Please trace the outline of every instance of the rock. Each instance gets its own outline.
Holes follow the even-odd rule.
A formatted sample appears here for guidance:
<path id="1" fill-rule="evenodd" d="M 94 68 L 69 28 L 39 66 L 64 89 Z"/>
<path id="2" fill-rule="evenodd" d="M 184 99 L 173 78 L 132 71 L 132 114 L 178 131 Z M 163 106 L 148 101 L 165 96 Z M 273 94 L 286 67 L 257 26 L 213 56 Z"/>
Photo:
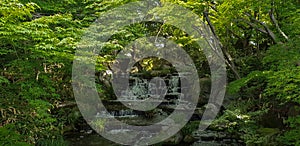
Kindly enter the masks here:
<path id="1" fill-rule="evenodd" d="M 215 140 L 217 138 L 217 134 L 215 133 L 209 133 L 201 135 L 201 140 L 207 140 L 205 141 L 211 140 Z"/>
<path id="2" fill-rule="evenodd" d="M 185 143 L 192 143 L 198 140 L 191 135 L 186 135 L 183 140 Z"/>
<path id="3" fill-rule="evenodd" d="M 202 106 L 208 103 L 209 97 L 209 95 L 200 95 L 198 102 L 198 106 Z"/>
<path id="4" fill-rule="evenodd" d="M 196 115 L 200 117 L 202 117 L 203 114 L 205 110 L 205 108 L 196 108 L 194 112 L 194 115 Z"/>
<path id="5" fill-rule="evenodd" d="M 199 81 L 202 95 L 203 94 L 209 94 L 211 90 L 211 79 L 206 77 L 204 78 L 200 78 Z"/>
<path id="6" fill-rule="evenodd" d="M 169 118 L 169 119 L 164 120 L 162 123 L 163 127 L 162 125 L 162 130 L 165 131 L 166 131 L 170 128 L 172 127 L 172 129 L 174 125 L 176 125 L 175 121 L 174 120 Z"/>
<path id="7" fill-rule="evenodd" d="M 219 139 L 223 139 L 227 137 L 226 133 L 222 132 L 220 132 L 219 131 L 218 136 Z"/>
<path id="8" fill-rule="evenodd" d="M 192 146 L 221 146 L 222 144 L 215 141 L 198 141 L 194 143 L 193 142 Z"/>
<path id="9" fill-rule="evenodd" d="M 223 142 L 227 144 L 230 144 L 234 142 L 230 139 L 223 139 Z"/>
<path id="10" fill-rule="evenodd" d="M 209 78 L 201 78 L 200 80 L 199 78 L 200 88 L 200 97 L 198 101 L 199 106 L 200 105 L 204 105 L 208 103 L 209 98 L 211 90 L 211 79 Z"/>
<path id="11" fill-rule="evenodd" d="M 67 133 L 71 132 L 75 130 L 75 127 L 72 125 L 68 125 L 70 126 L 65 126 L 62 131 L 63 131 L 64 134 Z"/>
<path id="12" fill-rule="evenodd" d="M 168 139 L 163 142 L 163 144 L 172 145 L 177 145 L 183 140 L 183 136 L 180 131 L 179 133 L 178 131 L 178 133 Z"/>
<path id="13" fill-rule="evenodd" d="M 217 133 L 213 131 L 198 131 L 194 133 L 194 137 L 198 138 L 205 141 L 209 141 L 214 140 L 218 138 L 218 133 Z"/>
<path id="14" fill-rule="evenodd" d="M 92 130 L 88 130 L 87 129 L 86 134 L 90 134 L 94 131 Z"/>
<path id="15" fill-rule="evenodd" d="M 209 103 L 205 105 L 206 109 L 205 108 L 205 112 L 202 117 L 203 120 L 213 120 L 219 111 L 220 108 L 221 107 L 215 104 Z"/>

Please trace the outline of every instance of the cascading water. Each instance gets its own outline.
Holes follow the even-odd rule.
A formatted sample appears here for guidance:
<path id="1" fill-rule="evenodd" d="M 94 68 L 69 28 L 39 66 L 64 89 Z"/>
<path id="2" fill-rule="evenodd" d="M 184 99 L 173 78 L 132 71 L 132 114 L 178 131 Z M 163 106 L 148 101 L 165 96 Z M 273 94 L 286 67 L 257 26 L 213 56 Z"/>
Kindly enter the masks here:
<path id="1" fill-rule="evenodd" d="M 115 118 L 113 117 L 118 118 L 126 118 L 135 117 L 139 116 L 139 114 L 133 110 L 131 109 L 125 109 L 127 110 L 121 109 L 123 110 L 115 111 L 110 111 L 109 114 L 105 113 L 104 111 L 100 112 L 97 113 L 95 117 L 98 118 Z"/>

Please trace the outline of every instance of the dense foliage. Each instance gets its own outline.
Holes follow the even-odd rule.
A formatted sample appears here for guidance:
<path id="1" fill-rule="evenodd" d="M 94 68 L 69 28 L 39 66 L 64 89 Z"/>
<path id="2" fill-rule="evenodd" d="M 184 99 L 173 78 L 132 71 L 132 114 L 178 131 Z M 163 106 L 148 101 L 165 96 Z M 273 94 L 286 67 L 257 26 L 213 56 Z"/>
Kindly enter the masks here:
<path id="1" fill-rule="evenodd" d="M 300 145 L 300 37 L 300 1 L 290 0 L 267 0 L 263 1 L 255 0 L 218 0 L 213 1 L 203 0 L 198 1 L 188 0 L 162 0 L 178 4 L 191 10 L 206 22 L 214 34 L 221 42 L 222 51 L 225 55 L 229 78 L 228 95 L 231 100 L 224 111 L 214 122 L 212 127 L 230 132 L 240 137 L 247 144 Z M 59 1 L 45 0 L 0 0 L 0 118 L 0 145 L 66 145 L 62 137 L 68 127 L 72 127 L 82 118 L 76 107 L 71 105 L 74 101 L 71 85 L 72 62 L 77 43 L 86 29 L 99 15 L 110 9 L 129 2 L 131 0 L 63 0 Z M 163 23 L 145 22 L 126 27 L 112 36 L 106 44 L 104 52 L 98 56 L 96 72 L 99 94 L 106 98 L 114 98 L 109 80 L 103 75 L 110 66 L 117 52 L 124 48 L 127 44 L 136 39 L 145 36 L 161 36 L 173 40 L 187 51 L 195 63 L 200 77 L 209 77 L 210 71 L 206 59 L 193 38 L 177 28 Z M 149 59 L 140 63 L 141 69 L 149 70 L 161 67 L 161 60 Z"/>

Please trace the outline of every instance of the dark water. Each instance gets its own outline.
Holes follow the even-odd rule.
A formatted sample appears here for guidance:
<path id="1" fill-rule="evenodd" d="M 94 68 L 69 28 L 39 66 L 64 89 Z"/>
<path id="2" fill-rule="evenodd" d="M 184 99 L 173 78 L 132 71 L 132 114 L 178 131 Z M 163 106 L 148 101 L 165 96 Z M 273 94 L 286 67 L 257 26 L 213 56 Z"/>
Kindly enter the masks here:
<path id="1" fill-rule="evenodd" d="M 77 133 L 72 133 L 74 134 L 69 134 L 65 136 L 65 140 L 67 140 L 70 146 L 122 146 L 119 144 L 117 144 L 104 138 L 97 134 L 92 133 L 94 134 Z"/>
<path id="2" fill-rule="evenodd" d="M 100 136 L 99 134 L 95 133 L 90 134 L 82 133 L 73 133 L 65 136 L 65 140 L 67 140 L 70 146 L 122 146 L 122 145 L 115 143 Z M 184 143 L 179 143 L 181 144 L 177 144 L 177 146 L 190 146 L 190 144 Z M 157 146 L 166 146 L 169 144 L 157 144 Z M 173 146 L 175 146 L 174 144 Z"/>

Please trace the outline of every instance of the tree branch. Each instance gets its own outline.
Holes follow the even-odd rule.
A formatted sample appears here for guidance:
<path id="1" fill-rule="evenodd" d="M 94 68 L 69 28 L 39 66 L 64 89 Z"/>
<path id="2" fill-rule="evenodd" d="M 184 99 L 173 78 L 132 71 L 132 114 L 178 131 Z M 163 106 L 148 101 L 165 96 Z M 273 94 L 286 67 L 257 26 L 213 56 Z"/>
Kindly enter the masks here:
<path id="1" fill-rule="evenodd" d="M 234 20 L 236 21 L 240 21 L 244 22 L 250 26 L 251 27 L 255 29 L 260 32 L 268 35 L 268 32 L 267 31 L 263 29 L 258 27 L 257 24 L 252 23 L 242 18 Z"/>
<path id="2" fill-rule="evenodd" d="M 203 13 L 206 21 L 207 21 L 208 24 L 214 36 L 219 40 L 219 39 L 216 34 L 215 31 L 215 30 L 211 22 L 207 11 L 204 11 Z"/>
<path id="3" fill-rule="evenodd" d="M 78 103 L 74 102 L 69 101 L 69 103 L 67 100 L 66 102 L 57 104 L 56 107 L 58 110 L 59 108 L 72 107 L 77 106 L 77 104 Z"/>
<path id="4" fill-rule="evenodd" d="M 267 33 L 271 38 L 275 44 L 278 43 L 278 42 L 275 35 L 269 28 L 266 24 L 252 17 L 251 14 L 247 13 L 243 13 L 250 18 L 252 20 L 258 23 L 263 26 Z"/>
<path id="5" fill-rule="evenodd" d="M 232 70 L 238 80 L 239 79 L 241 78 L 234 64 L 233 59 L 226 49 L 225 48 L 221 43 L 217 35 L 216 34 L 215 29 L 212 24 L 211 22 L 207 11 L 204 11 L 203 13 L 206 21 L 207 21 L 209 27 L 214 36 L 217 40 L 218 44 L 215 45 L 219 45 L 221 49 L 224 54 L 225 58 L 225 61 L 228 67 Z M 209 41 L 208 43 L 210 44 Z"/>
<path id="6" fill-rule="evenodd" d="M 239 36 L 231 30 L 227 28 L 226 27 L 227 32 L 231 33 L 233 36 L 239 39 L 241 39 L 241 37 Z"/>
<path id="7" fill-rule="evenodd" d="M 287 35 L 281 30 L 276 19 L 274 15 L 274 8 L 272 8 L 269 13 L 270 18 L 272 22 L 283 37 L 288 41 L 289 39 Z"/>

